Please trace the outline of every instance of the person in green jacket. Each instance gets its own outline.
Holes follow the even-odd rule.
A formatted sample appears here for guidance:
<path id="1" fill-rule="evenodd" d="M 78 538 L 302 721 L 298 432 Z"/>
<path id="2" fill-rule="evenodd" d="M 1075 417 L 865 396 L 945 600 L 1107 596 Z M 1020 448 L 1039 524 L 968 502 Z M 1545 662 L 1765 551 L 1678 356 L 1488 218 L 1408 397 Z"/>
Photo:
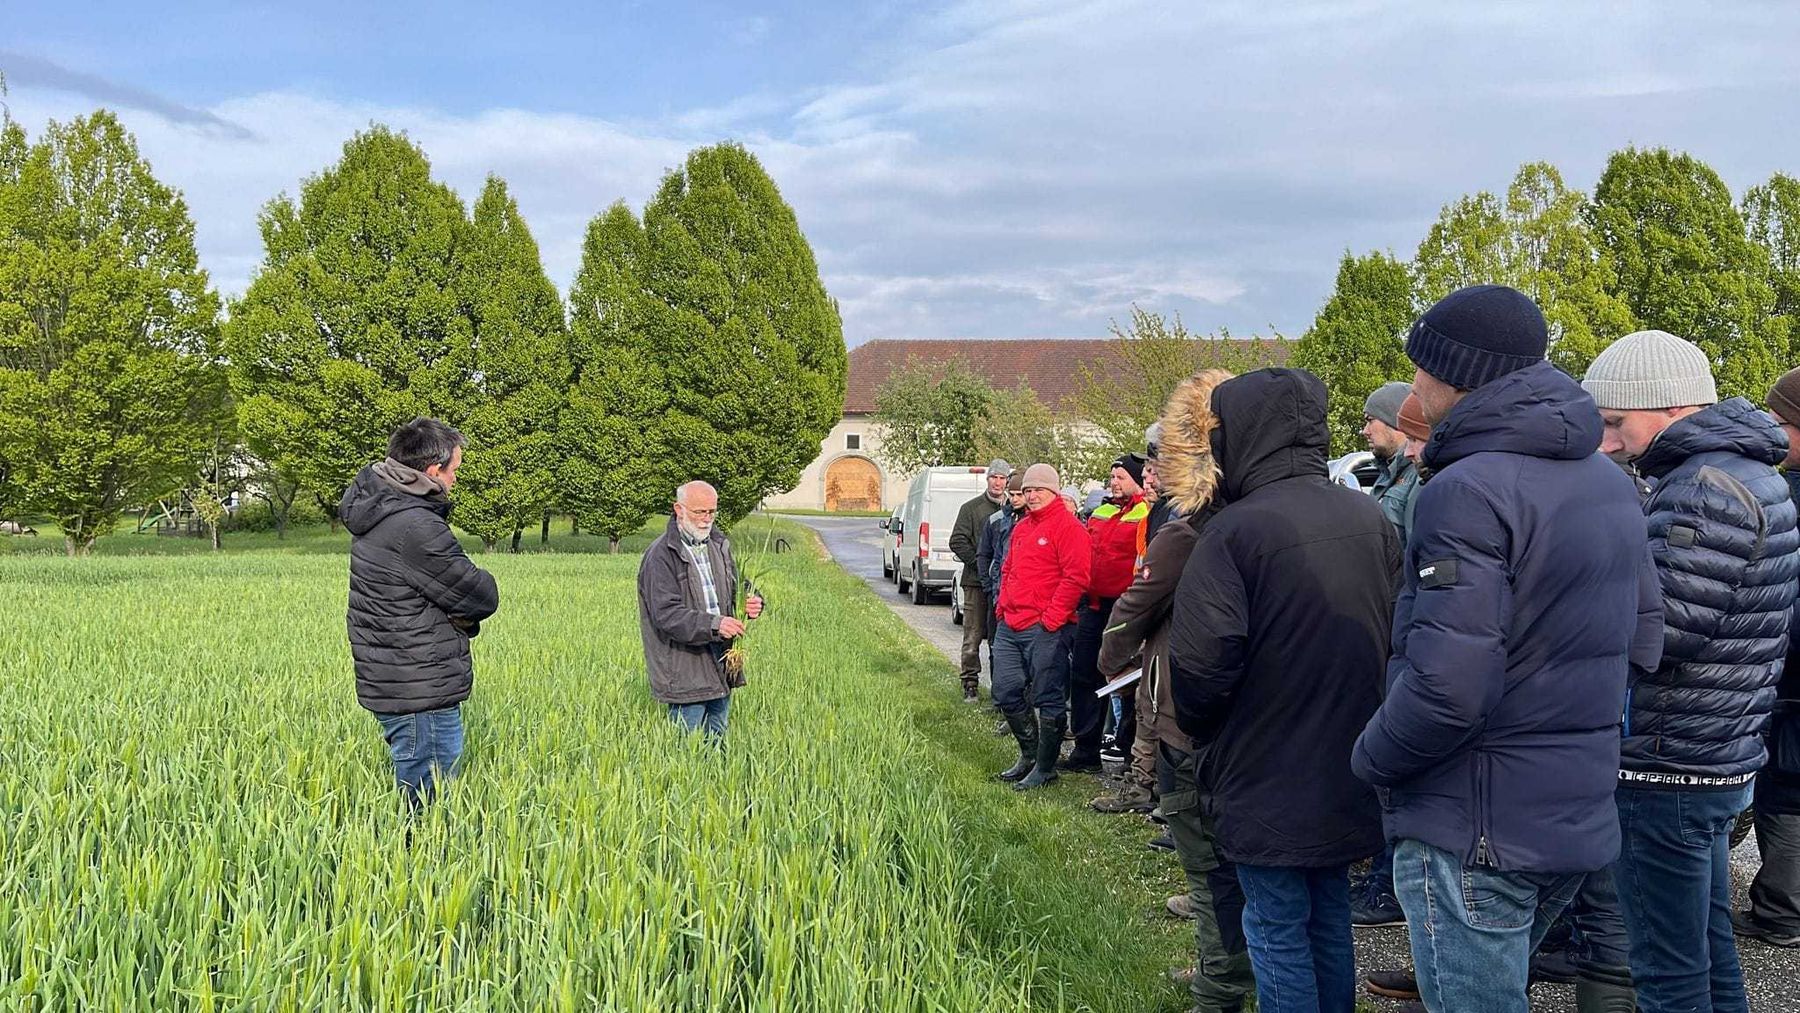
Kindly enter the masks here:
<path id="1" fill-rule="evenodd" d="M 963 564 L 959 580 L 963 591 L 963 632 L 960 672 L 964 701 L 978 702 L 981 667 L 980 644 L 993 633 L 988 627 L 990 604 L 982 582 L 978 559 L 980 535 L 990 517 L 1000 510 L 1005 501 L 1007 482 L 1012 470 L 1008 462 L 996 458 L 987 468 L 985 490 L 961 505 L 949 541 L 950 550 Z"/>

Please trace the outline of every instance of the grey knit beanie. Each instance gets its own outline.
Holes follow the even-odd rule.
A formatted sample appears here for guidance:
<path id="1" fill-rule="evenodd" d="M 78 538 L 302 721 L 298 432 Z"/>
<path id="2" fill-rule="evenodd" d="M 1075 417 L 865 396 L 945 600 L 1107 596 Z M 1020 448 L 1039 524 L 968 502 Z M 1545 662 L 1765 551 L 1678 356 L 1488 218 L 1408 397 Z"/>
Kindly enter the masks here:
<path id="1" fill-rule="evenodd" d="M 1400 407 L 1413 391 L 1410 382 L 1394 381 L 1382 385 L 1369 395 L 1365 402 L 1364 415 L 1382 422 L 1391 428 L 1398 429 L 1398 418 Z"/>
<path id="2" fill-rule="evenodd" d="M 1631 410 L 1713 405 L 1719 401 L 1708 355 L 1693 343 L 1660 330 L 1644 330 L 1621 337 L 1601 352 L 1589 367 L 1581 384 L 1594 398 L 1598 408 L 1612 410 Z"/>

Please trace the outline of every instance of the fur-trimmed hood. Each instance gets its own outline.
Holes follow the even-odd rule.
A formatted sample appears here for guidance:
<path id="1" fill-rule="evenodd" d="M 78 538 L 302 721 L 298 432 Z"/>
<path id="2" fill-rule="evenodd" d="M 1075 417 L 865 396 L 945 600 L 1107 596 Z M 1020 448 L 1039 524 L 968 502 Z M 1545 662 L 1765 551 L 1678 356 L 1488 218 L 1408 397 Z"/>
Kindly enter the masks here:
<path id="1" fill-rule="evenodd" d="M 1218 423 L 1211 406 L 1213 389 L 1234 375 L 1224 369 L 1205 369 L 1181 382 L 1170 397 L 1161 419 L 1161 437 L 1158 447 L 1157 472 L 1163 495 L 1184 515 L 1194 515 L 1211 502 L 1217 490 L 1220 474 L 1213 455 L 1211 437 Z"/>

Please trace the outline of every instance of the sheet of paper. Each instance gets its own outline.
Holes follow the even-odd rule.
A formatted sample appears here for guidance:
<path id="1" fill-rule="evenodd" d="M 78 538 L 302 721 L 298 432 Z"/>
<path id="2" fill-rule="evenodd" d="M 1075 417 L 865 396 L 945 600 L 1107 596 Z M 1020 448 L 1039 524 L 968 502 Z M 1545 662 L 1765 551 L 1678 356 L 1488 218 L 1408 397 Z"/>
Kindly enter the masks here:
<path id="1" fill-rule="evenodd" d="M 1122 675 L 1095 691 L 1096 697 L 1103 697 L 1114 693 L 1137 682 L 1143 676 L 1143 670 L 1141 667 Z"/>

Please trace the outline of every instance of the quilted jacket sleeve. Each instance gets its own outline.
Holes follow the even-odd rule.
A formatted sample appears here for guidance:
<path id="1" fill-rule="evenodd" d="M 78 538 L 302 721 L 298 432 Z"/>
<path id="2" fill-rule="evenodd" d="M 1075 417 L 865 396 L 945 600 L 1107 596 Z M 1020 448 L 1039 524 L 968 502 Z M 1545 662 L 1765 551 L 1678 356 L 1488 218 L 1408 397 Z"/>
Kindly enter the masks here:
<path id="1" fill-rule="evenodd" d="M 493 615 L 499 607 L 497 585 L 492 575 L 476 566 L 469 558 L 445 521 L 434 514 L 409 525 L 400 547 L 408 579 L 422 596 L 454 620 L 474 625 Z"/>

